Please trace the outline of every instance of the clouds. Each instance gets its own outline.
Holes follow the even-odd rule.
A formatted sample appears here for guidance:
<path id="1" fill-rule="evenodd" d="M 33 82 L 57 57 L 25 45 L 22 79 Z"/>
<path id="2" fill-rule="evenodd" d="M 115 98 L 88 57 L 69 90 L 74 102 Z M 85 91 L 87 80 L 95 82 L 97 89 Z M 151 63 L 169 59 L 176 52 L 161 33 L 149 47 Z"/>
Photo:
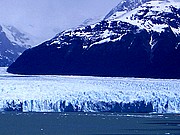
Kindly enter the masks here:
<path id="1" fill-rule="evenodd" d="M 120 0 L 0 0 L 0 22 L 3 23 L 7 23 L 12 24 L 26 31 L 38 36 L 51 37 L 52 37 L 54 33 L 53 32 L 54 29 L 65 29 L 69 28 L 74 27 L 82 23 L 85 19 L 93 17 L 101 16 L 105 16 L 112 8 L 118 4 Z M 44 35 L 41 34 L 44 33 Z"/>

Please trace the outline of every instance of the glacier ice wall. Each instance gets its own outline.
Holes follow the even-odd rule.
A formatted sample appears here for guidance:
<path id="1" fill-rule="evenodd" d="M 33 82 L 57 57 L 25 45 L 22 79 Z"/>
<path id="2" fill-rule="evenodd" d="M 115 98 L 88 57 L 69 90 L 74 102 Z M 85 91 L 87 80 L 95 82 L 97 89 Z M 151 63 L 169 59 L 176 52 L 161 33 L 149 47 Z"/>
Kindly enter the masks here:
<path id="1" fill-rule="evenodd" d="M 121 102 L 113 102 L 115 101 L 109 102 L 99 101 L 95 103 L 94 103 L 90 101 L 81 102 L 81 103 L 77 101 L 71 102 L 73 103 L 60 100 L 54 102 L 50 100 L 35 100 L 15 101 L 16 100 L 0 102 L 4 105 L 1 107 L 1 111 L 7 111 L 28 112 L 111 112 L 132 113 L 152 113 L 150 112 L 159 113 L 180 113 L 180 99 L 167 99 L 163 99 L 157 98 L 156 100 L 148 102 L 144 100 L 142 101 L 135 101 L 127 103 Z"/>
<path id="2" fill-rule="evenodd" d="M 97 77 L 63 76 L 24 76 L 4 74 L 0 76 L 0 111 L 7 111 L 30 112 L 112 112 L 145 113 L 153 112 L 158 113 L 180 113 L 180 85 L 179 80 L 147 79 L 133 78 L 105 77 Z"/>

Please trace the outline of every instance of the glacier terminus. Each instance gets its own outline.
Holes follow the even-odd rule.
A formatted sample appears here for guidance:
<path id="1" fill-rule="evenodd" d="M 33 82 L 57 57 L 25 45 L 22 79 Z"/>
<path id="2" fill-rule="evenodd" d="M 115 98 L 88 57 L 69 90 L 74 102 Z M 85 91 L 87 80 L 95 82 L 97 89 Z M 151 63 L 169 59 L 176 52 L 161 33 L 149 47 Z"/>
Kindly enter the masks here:
<path id="1" fill-rule="evenodd" d="M 180 113 L 180 95 L 179 91 L 180 85 L 179 80 L 171 79 L 152 79 L 113 77 L 103 77 L 81 76 L 71 76 L 43 75 L 15 75 L 3 73 L 1 69 L 0 82 L 0 110 L 3 111 L 31 112 L 113 112 L 136 113 Z"/>

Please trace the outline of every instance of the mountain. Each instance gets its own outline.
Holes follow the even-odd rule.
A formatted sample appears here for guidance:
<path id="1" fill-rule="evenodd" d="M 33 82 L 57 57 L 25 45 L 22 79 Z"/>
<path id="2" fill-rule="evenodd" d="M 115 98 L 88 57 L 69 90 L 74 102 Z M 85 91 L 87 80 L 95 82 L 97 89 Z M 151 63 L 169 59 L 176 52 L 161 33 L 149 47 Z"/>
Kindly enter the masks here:
<path id="1" fill-rule="evenodd" d="M 18 31 L 13 27 L 7 26 L 6 28 L 1 26 L 0 27 L 0 64 L 1 68 L 3 66 L 8 66 L 14 62 L 25 49 L 27 49 L 27 46 L 25 46 L 25 40 L 27 40 L 24 36 L 23 34 Z M 9 38 L 10 36 L 10 35 L 14 38 Z M 20 40 L 22 44 L 19 44 Z M 6 32 L 8 33 L 5 33 Z M 15 40 L 12 40 L 13 39 Z"/>
<path id="2" fill-rule="evenodd" d="M 180 78 L 180 37 L 179 33 L 180 25 L 180 2 L 173 0 L 155 0 L 149 1 L 137 0 L 127 0 L 124 7 L 122 2 L 106 16 L 104 20 L 94 24 L 72 30 L 65 31 L 58 34 L 52 39 L 45 42 L 38 46 L 26 50 L 7 70 L 8 72 L 22 74 L 54 74 L 77 75 L 115 76 L 145 77 L 162 78 Z"/>
<path id="3" fill-rule="evenodd" d="M 43 41 L 44 41 L 45 37 L 47 38 L 47 34 L 44 38 L 43 34 L 37 34 L 33 31 L 37 31 L 37 28 L 31 25 L 25 25 L 24 27 L 20 28 L 18 26 L 18 28 L 12 25 L 5 24 L 1 24 L 1 31 L 4 32 L 4 37 L 5 35 L 8 41 L 12 43 L 8 43 L 7 46 L 5 46 L 6 44 L 5 42 L 3 46 L 0 47 L 1 58 L 2 57 L 3 57 L 0 61 L 0 66 L 8 66 L 14 62 L 19 56 L 23 51 L 40 43 Z M 89 25 L 87 24 L 92 24 L 99 21 L 100 19 L 100 17 L 94 17 L 92 18 L 86 19 L 82 24 L 77 27 L 81 27 Z M 59 28 L 52 28 L 52 33 L 59 32 L 63 30 Z M 10 50 L 12 54 L 10 55 L 6 53 L 4 53 L 4 50 L 8 51 Z M 9 44 L 12 44 L 10 48 L 9 45 Z M 30 26 L 31 30 L 29 28 Z M 74 29 L 76 28 L 71 28 Z M 26 32 L 28 31 L 29 33 Z"/>
<path id="4" fill-rule="evenodd" d="M 30 46 L 34 45 L 34 43 L 32 37 L 27 33 L 23 32 L 19 30 L 15 27 L 11 25 L 3 25 L 5 24 L 1 25 L 2 27 L 3 33 L 4 31 L 7 37 L 11 42 L 13 45 L 18 45 L 22 47 L 27 48 L 32 47 Z"/>
<path id="5" fill-rule="evenodd" d="M 100 16 L 96 17 L 94 17 L 86 19 L 82 22 L 83 23 L 79 25 L 78 28 L 87 26 L 88 25 L 94 24 L 102 20 L 102 17 Z"/>
<path id="6" fill-rule="evenodd" d="M 145 3 L 150 1 L 152 0 L 121 0 L 121 2 L 107 14 L 104 19 L 108 19 L 109 17 L 114 16 L 115 18 L 116 14 L 117 13 L 121 13 L 122 15 L 132 10 Z"/>
<path id="7" fill-rule="evenodd" d="M 179 27 L 179 5 L 180 1 L 168 0 L 151 0 L 153 1 L 147 0 L 143 0 L 146 1 L 150 1 L 139 6 L 133 10 L 120 10 L 116 9 L 115 12 L 113 9 L 105 18 L 105 20 L 109 20 L 120 21 L 122 20 L 129 23 L 137 26 L 143 29 L 143 28 L 147 30 L 148 31 L 154 31 L 161 32 L 166 27 L 170 27 L 175 31 L 173 32 L 177 32 Z M 128 9 L 134 9 L 132 8 L 137 6 L 135 6 L 131 7 L 128 7 Z M 141 3 L 141 0 L 137 0 L 140 1 L 138 5 Z M 130 0 L 128 1 L 132 1 L 132 0 Z M 136 0 L 133 0 L 134 1 L 136 1 Z"/>

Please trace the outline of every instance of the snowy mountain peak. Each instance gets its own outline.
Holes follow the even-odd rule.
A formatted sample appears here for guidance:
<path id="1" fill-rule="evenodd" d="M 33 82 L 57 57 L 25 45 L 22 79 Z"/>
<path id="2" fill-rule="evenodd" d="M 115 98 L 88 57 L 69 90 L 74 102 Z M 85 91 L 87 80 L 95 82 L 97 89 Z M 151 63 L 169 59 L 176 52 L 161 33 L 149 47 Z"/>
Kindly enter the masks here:
<path id="1" fill-rule="evenodd" d="M 18 56 L 26 49 L 30 47 L 31 46 L 27 43 L 31 40 L 26 36 L 28 35 L 24 34 L 14 27 L 13 26 L 1 25 L 0 26 L 0 67 L 3 66 L 8 66 L 17 59 Z"/>
<path id="2" fill-rule="evenodd" d="M 118 12 L 122 12 L 122 14 L 127 12 L 136 8 L 140 5 L 141 5 L 146 2 L 151 1 L 149 0 L 122 0 L 120 3 L 107 14 L 104 19 L 106 20 L 107 19 L 112 16 L 115 16 L 115 13 Z"/>
<path id="3" fill-rule="evenodd" d="M 150 0 L 152 1 L 147 0 L 147 1 L 139 1 L 138 7 L 134 9 L 132 8 L 131 8 L 127 10 L 120 9 L 120 10 L 117 9 L 113 14 L 107 17 L 106 16 L 106 20 L 120 20 L 137 26 L 148 31 L 152 31 L 151 30 L 159 32 L 164 31 L 164 28 L 169 27 L 175 32 L 173 33 L 179 34 L 180 32 L 180 28 L 179 30 L 180 24 L 180 19 L 179 21 L 180 13 L 180 1 L 172 0 Z M 144 4 L 140 4 L 141 2 L 143 3 L 144 2 Z M 120 5 L 122 6 L 121 2 Z"/>
<path id="4" fill-rule="evenodd" d="M 6 25 L 5 24 L 1 25 L 2 27 L 2 31 L 6 33 L 7 38 L 11 41 L 13 45 L 17 45 L 27 48 L 32 47 L 30 46 L 34 45 L 34 42 L 32 36 L 29 34 L 21 31 L 15 27 L 11 25 Z"/>

